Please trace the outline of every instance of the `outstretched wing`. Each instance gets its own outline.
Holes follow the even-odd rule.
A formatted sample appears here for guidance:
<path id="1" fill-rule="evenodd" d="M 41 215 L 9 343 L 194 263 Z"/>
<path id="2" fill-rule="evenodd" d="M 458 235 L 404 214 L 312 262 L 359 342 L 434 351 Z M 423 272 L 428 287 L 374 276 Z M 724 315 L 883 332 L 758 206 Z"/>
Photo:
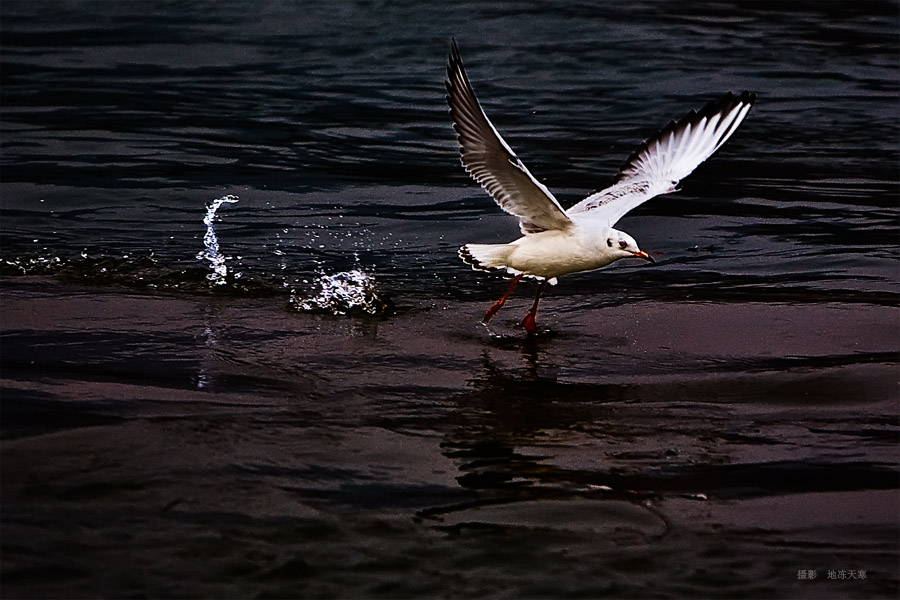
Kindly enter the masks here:
<path id="1" fill-rule="evenodd" d="M 570 208 L 566 213 L 570 216 L 588 212 L 590 217 L 604 219 L 611 227 L 624 215 L 644 202 L 658 195 L 676 191 L 678 183 L 721 148 L 742 123 L 756 99 L 755 93 L 745 91 L 738 96 L 729 92 L 718 100 L 710 102 L 700 112 L 692 111 L 678 122 L 672 121 L 655 136 L 647 140 L 633 153 L 620 170 L 615 183 L 611 186 L 588 197 Z"/>
<path id="2" fill-rule="evenodd" d="M 573 224 L 550 191 L 533 177 L 528 170 L 504 141 L 483 112 L 469 82 L 454 40 L 451 50 L 447 71 L 447 98 L 455 128 L 458 134 L 462 164 L 470 174 L 494 199 L 503 210 L 519 218 L 521 230 L 525 233 L 534 233 L 545 230 L 566 229 Z"/>

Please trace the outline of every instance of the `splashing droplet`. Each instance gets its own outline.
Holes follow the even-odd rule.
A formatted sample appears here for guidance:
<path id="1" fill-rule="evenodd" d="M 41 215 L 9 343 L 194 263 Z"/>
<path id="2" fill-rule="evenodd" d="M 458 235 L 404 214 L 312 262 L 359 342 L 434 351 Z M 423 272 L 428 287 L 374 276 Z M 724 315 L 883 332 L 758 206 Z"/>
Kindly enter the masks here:
<path id="1" fill-rule="evenodd" d="M 374 277 L 358 269 L 342 272 L 331 275 L 322 275 L 316 281 L 321 288 L 317 295 L 304 299 L 293 294 L 290 303 L 296 310 L 306 312 L 322 312 L 334 315 L 343 315 L 355 313 L 362 313 L 372 315 L 383 314 L 389 310 L 389 303 L 378 295 Z"/>
<path id="2" fill-rule="evenodd" d="M 203 220 L 207 228 L 204 238 L 205 250 L 197 254 L 198 260 L 209 260 L 212 272 L 205 277 L 214 285 L 221 285 L 226 283 L 227 271 L 226 261 L 227 257 L 221 254 L 214 228 L 214 223 L 217 217 L 216 212 L 223 203 L 238 203 L 239 197 L 232 195 L 227 195 L 213 201 L 207 205 L 207 213 Z"/>

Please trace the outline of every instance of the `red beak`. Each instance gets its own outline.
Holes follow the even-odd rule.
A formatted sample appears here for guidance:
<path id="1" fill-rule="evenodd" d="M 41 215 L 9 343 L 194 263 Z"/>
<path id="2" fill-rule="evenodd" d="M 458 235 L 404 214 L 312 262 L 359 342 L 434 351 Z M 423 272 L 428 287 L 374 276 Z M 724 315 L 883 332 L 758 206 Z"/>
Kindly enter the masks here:
<path id="1" fill-rule="evenodd" d="M 651 263 L 655 263 L 656 262 L 650 255 L 643 251 L 638 251 L 640 252 L 633 252 L 631 253 L 634 257 L 643 259 Z"/>

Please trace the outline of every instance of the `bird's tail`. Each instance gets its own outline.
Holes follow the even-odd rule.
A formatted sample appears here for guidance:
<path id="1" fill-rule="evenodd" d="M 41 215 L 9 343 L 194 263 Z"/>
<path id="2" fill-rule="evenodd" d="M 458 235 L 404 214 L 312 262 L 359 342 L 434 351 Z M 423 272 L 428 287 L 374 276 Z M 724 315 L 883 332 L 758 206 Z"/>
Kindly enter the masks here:
<path id="1" fill-rule="evenodd" d="M 471 265 L 473 269 L 489 271 L 497 269 L 508 269 L 507 262 L 510 254 L 515 247 L 510 244 L 469 244 L 460 248 L 458 252 L 461 259 L 467 264 Z"/>

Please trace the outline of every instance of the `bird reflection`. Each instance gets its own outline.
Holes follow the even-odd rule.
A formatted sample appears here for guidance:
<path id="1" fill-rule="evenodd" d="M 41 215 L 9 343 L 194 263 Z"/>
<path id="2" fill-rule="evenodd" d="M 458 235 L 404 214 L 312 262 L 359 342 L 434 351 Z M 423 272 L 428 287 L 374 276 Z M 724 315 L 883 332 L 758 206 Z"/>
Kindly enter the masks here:
<path id="1" fill-rule="evenodd" d="M 458 463 L 460 472 L 459 483 L 466 488 L 542 495 L 567 494 L 574 490 L 589 491 L 603 485 L 596 470 L 584 471 L 553 466 L 550 460 L 567 451 L 575 438 L 592 438 L 583 427 L 609 417 L 608 403 L 622 399 L 628 394 L 621 385 L 567 383 L 558 381 L 550 365 L 544 364 L 545 347 L 549 340 L 539 335 L 517 340 L 497 338 L 491 346 L 505 350 L 519 350 L 522 368 L 505 369 L 499 366 L 491 356 L 491 350 L 483 351 L 481 372 L 469 381 L 471 391 L 456 397 L 458 425 L 443 441 L 444 454 Z"/>
<path id="2" fill-rule="evenodd" d="M 440 520 L 452 514 L 475 507 L 535 500 L 590 499 L 624 499 L 630 502 L 640 500 L 646 493 L 633 491 L 642 488 L 641 475 L 616 473 L 605 461 L 608 432 L 614 438 L 623 434 L 618 415 L 622 401 L 632 399 L 636 392 L 631 385 L 600 383 L 571 383 L 558 380 L 548 350 L 552 345 L 553 334 L 539 335 L 524 338 L 494 338 L 482 355 L 481 370 L 468 383 L 471 390 L 454 398 L 456 426 L 448 432 L 442 443 L 442 452 L 457 464 L 459 485 L 473 494 L 471 499 L 459 505 L 437 507 L 421 512 L 422 517 Z M 515 357 L 512 366 L 507 366 L 509 357 Z"/>

